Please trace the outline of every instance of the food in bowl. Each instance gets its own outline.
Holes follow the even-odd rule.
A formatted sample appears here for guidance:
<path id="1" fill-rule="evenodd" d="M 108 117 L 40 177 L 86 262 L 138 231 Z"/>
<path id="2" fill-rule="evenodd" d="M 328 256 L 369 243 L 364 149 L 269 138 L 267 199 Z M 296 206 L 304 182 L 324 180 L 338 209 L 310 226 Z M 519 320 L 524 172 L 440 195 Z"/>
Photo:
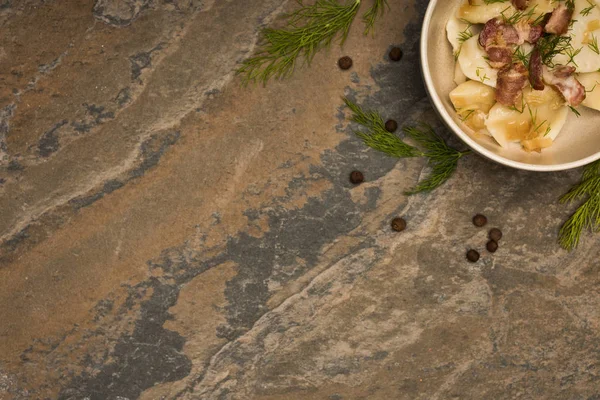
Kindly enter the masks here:
<path id="1" fill-rule="evenodd" d="M 593 0 L 463 0 L 446 24 L 447 36 L 455 55 L 454 81 L 457 86 L 449 94 L 450 100 L 463 124 L 472 135 L 489 135 L 502 147 L 519 146 L 527 152 L 539 152 L 552 145 L 568 118 L 579 117 L 578 106 L 600 110 L 600 49 L 598 43 L 600 36 L 600 5 Z"/>

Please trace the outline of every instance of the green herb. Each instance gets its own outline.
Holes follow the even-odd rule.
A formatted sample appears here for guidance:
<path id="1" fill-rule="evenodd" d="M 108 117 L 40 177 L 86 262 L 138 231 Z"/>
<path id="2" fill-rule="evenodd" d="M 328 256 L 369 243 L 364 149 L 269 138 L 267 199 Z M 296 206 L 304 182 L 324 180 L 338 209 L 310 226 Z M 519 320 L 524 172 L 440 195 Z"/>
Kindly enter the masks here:
<path id="1" fill-rule="evenodd" d="M 567 0 L 565 1 L 565 5 L 569 10 L 573 10 L 575 7 L 574 0 Z"/>
<path id="2" fill-rule="evenodd" d="M 383 15 L 385 7 L 389 7 L 387 0 L 374 0 L 373 4 L 366 12 L 363 17 L 363 21 L 366 26 L 364 34 L 366 35 L 374 29 L 374 25 L 376 20 L 379 16 Z"/>
<path id="3" fill-rule="evenodd" d="M 457 110 L 457 113 L 460 119 L 464 122 L 466 121 L 472 116 L 475 111 L 474 109 L 469 109 L 465 111 L 468 111 L 464 114 L 462 113 L 466 110 L 462 109 L 461 110 Z"/>
<path id="4" fill-rule="evenodd" d="M 548 126 L 545 131 L 545 134 L 542 136 L 546 136 L 550 132 L 550 127 L 548 123 L 548 120 L 544 120 L 538 124 L 537 121 L 537 114 L 538 110 L 536 107 L 535 112 L 532 112 L 531 108 L 528 104 L 527 106 L 531 121 L 531 125 L 533 126 L 533 130 L 535 133 L 539 133 L 540 129 L 544 124 L 548 124 Z"/>
<path id="5" fill-rule="evenodd" d="M 391 156 L 401 158 L 426 157 L 432 169 L 430 175 L 415 187 L 405 193 L 409 195 L 433 190 L 445 182 L 455 170 L 459 159 L 463 156 L 470 153 L 470 150 L 464 151 L 459 151 L 448 146 L 444 140 L 429 126 L 424 124 L 417 127 L 407 127 L 402 130 L 411 138 L 417 146 L 409 145 L 397 136 L 387 131 L 382 118 L 378 113 L 371 111 L 365 111 L 359 106 L 345 97 L 344 102 L 353 113 L 350 119 L 366 128 L 366 132 L 355 132 L 367 146 Z"/>
<path id="6" fill-rule="evenodd" d="M 500 3 L 504 3 L 510 0 L 484 0 L 484 2 L 486 5 L 491 4 Z"/>
<path id="7" fill-rule="evenodd" d="M 524 96 L 520 96 L 521 98 L 521 109 L 519 109 L 515 106 L 517 105 L 510 106 L 509 109 L 516 111 L 522 114 L 524 111 L 526 106 Z M 528 108 L 528 105 L 527 106 Z"/>
<path id="8" fill-rule="evenodd" d="M 577 109 L 570 105 L 568 106 L 571 110 L 577 117 L 581 116 L 581 115 Z"/>
<path id="9" fill-rule="evenodd" d="M 575 50 L 573 47 L 569 47 L 571 48 L 566 49 L 564 53 L 568 58 L 567 64 L 571 63 L 578 67 L 578 66 L 574 59 L 582 50 L 583 49 L 582 47 L 578 49 Z"/>
<path id="10" fill-rule="evenodd" d="M 440 186 L 448 180 L 457 168 L 458 160 L 465 155 L 471 153 L 470 150 L 464 151 L 459 151 L 447 145 L 443 138 L 438 135 L 432 127 L 426 124 L 423 124 L 417 127 L 407 127 L 403 129 L 405 133 L 424 149 L 423 156 L 426 157 L 431 168 L 431 172 L 427 178 L 420 182 L 413 188 L 405 193 L 408 195 L 431 191 Z"/>
<path id="11" fill-rule="evenodd" d="M 517 47 L 514 53 L 512 58 L 514 63 L 522 63 L 525 67 L 529 68 L 529 63 L 531 56 L 531 52 L 525 53 L 524 48 L 520 46 L 518 47 Z"/>
<path id="12" fill-rule="evenodd" d="M 573 25 L 577 22 L 579 21 L 575 19 L 571 19 L 570 23 L 569 21 L 568 29 L 572 29 Z"/>
<path id="13" fill-rule="evenodd" d="M 353 113 L 350 120 L 366 128 L 368 132 L 355 132 L 359 136 L 367 146 L 392 156 L 400 158 L 419 157 L 423 155 L 418 149 L 405 143 L 398 137 L 385 129 L 385 124 L 382 118 L 378 113 L 371 111 L 364 111 L 359 106 L 348 99 L 344 98 L 344 102 Z"/>
<path id="14" fill-rule="evenodd" d="M 585 89 L 585 91 L 586 93 L 590 93 L 594 91 L 598 84 L 598 82 L 596 81 L 593 87 L 589 90 Z"/>
<path id="15" fill-rule="evenodd" d="M 572 187 L 571 190 L 560 198 L 560 202 L 564 204 L 569 204 L 575 201 L 585 199 L 568 220 L 564 223 L 559 232 L 559 241 L 562 247 L 568 250 L 572 250 L 578 246 L 583 229 L 588 229 L 594 231 L 598 231 L 600 227 L 600 161 L 597 161 L 584 168 L 581 181 Z"/>
<path id="16" fill-rule="evenodd" d="M 549 35 L 548 36 L 544 36 L 538 40 L 536 46 L 540 52 L 542 63 L 546 65 L 551 68 L 555 66 L 553 59 L 556 55 L 560 54 L 564 54 L 573 49 L 571 45 L 571 37 L 567 36 Z"/>
<path id="17" fill-rule="evenodd" d="M 537 13 L 535 12 L 537 5 L 528 10 L 516 11 L 510 16 L 506 16 L 504 13 L 512 7 L 508 7 L 501 12 L 502 17 L 505 23 L 512 25 L 514 25 L 521 21 L 531 22 L 532 20 L 536 24 L 540 22 L 540 14 L 535 18 L 532 17 Z"/>
<path id="18" fill-rule="evenodd" d="M 467 22 L 467 27 L 462 31 L 458 34 L 457 40 L 460 45 L 459 49 L 454 53 L 455 61 L 457 60 L 460 54 L 462 48 L 462 44 L 474 36 L 474 34 L 471 30 L 472 24 Z"/>
<path id="19" fill-rule="evenodd" d="M 596 4 L 593 2 L 589 0 L 586 0 L 587 2 L 590 6 L 585 8 L 581 10 L 580 14 L 584 16 L 587 16 L 591 13 L 592 9 L 596 7 Z"/>
<path id="20" fill-rule="evenodd" d="M 481 82 L 484 83 L 485 83 L 485 81 L 490 79 L 484 71 L 484 73 L 482 76 L 480 71 L 484 68 L 482 67 L 477 67 L 476 70 L 476 75 Z"/>
<path id="21" fill-rule="evenodd" d="M 598 42 L 597 37 L 595 37 L 592 33 L 591 38 L 592 36 L 591 42 L 590 42 L 587 44 L 590 49 L 595 52 L 595 53 L 600 55 L 600 50 L 598 46 Z"/>
<path id="22" fill-rule="evenodd" d="M 303 57 L 306 63 L 310 64 L 316 53 L 321 49 L 329 46 L 336 36 L 341 35 L 340 44 L 344 43 L 348 35 L 350 26 L 359 10 L 360 0 L 355 0 L 346 4 L 340 4 L 335 0 L 317 0 L 313 5 L 304 5 L 302 0 L 298 0 L 301 8 L 288 16 L 288 29 L 274 29 L 268 28 L 263 31 L 264 42 L 256 55 L 244 61 L 241 67 L 237 72 L 244 76 L 244 83 L 257 82 L 267 83 L 271 78 L 280 79 L 289 76 L 293 71 L 299 57 Z"/>

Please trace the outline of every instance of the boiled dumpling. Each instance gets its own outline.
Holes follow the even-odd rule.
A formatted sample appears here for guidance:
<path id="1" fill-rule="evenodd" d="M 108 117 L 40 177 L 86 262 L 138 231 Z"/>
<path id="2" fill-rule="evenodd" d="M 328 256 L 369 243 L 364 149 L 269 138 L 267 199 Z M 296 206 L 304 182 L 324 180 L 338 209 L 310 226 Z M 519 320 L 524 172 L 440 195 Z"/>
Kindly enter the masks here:
<path id="1" fill-rule="evenodd" d="M 463 72 L 458 62 L 456 62 L 455 64 L 454 81 L 455 85 L 459 85 L 467 81 L 467 77 L 466 76 Z"/>
<path id="2" fill-rule="evenodd" d="M 471 37 L 478 35 L 481 30 L 480 26 L 470 24 L 453 16 L 449 18 L 446 27 L 446 31 L 448 40 L 451 44 L 453 49 L 453 53 L 457 56 L 459 54 L 462 43 Z"/>
<path id="3" fill-rule="evenodd" d="M 478 24 L 484 24 L 491 19 L 497 17 L 503 12 L 504 12 L 506 16 L 511 16 L 516 10 L 510 3 L 500 2 L 496 2 L 488 4 L 483 0 L 464 0 L 463 4 L 459 8 L 456 15 L 458 19 L 463 19 L 471 23 Z"/>
<path id="4" fill-rule="evenodd" d="M 503 147 L 507 147 L 510 142 L 520 142 L 526 150 L 533 151 L 549 146 L 559 133 L 566 121 L 569 109 L 564 104 L 564 99 L 551 88 L 547 86 L 543 91 L 536 91 L 528 87 L 523 92 L 523 101 L 519 107 L 507 107 L 497 102 L 490 110 L 486 122 L 486 127 L 498 143 Z"/>
<path id="5" fill-rule="evenodd" d="M 483 48 L 478 44 L 478 36 L 474 36 L 463 43 L 462 48 L 458 57 L 458 61 L 463 72 L 468 78 L 485 84 L 489 86 L 496 87 L 496 83 L 498 71 L 490 66 L 487 61 L 487 54 Z"/>
<path id="6" fill-rule="evenodd" d="M 557 7 L 556 0 L 531 0 L 529 3 L 525 12 L 526 13 L 531 12 L 529 11 L 534 10 L 534 11 L 532 16 L 534 20 L 538 15 L 543 14 L 550 13 Z"/>
<path id="7" fill-rule="evenodd" d="M 450 92 L 449 96 L 452 103 L 457 110 L 463 109 L 480 110 L 486 114 L 495 103 L 495 91 L 496 90 L 480 82 L 471 80 L 461 84 Z"/>
<path id="8" fill-rule="evenodd" d="M 466 37 L 465 35 L 472 36 L 471 28 L 470 24 L 464 22 L 455 17 L 450 17 L 447 23 L 446 27 L 447 37 L 452 46 L 454 54 L 457 54 L 463 41 L 460 37 Z"/>
<path id="9" fill-rule="evenodd" d="M 586 98 L 583 100 L 582 105 L 596 110 L 600 110 L 600 72 L 593 72 L 589 73 L 579 74 L 577 78 L 581 84 L 585 87 L 586 91 Z"/>
<path id="10" fill-rule="evenodd" d="M 596 0 L 574 0 L 575 6 L 573 16 L 574 21 L 567 34 L 572 37 L 570 44 L 573 48 L 554 57 L 553 63 L 565 65 L 570 62 L 570 56 L 574 54 L 573 61 L 577 71 L 583 73 L 597 71 L 600 67 L 600 30 L 600 3 L 594 6 Z"/>
<path id="11" fill-rule="evenodd" d="M 463 83 L 450 92 L 449 97 L 459 117 L 465 125 L 477 132 L 485 128 L 485 121 L 488 112 L 495 102 L 495 90 L 492 88 L 480 82 L 471 80 Z"/>

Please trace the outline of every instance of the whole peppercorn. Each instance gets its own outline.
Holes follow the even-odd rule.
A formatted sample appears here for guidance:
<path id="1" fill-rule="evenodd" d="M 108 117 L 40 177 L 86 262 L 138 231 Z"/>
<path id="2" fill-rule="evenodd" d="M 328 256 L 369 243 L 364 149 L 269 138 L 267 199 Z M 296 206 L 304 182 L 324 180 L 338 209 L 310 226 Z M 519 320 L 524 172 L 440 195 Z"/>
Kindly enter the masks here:
<path id="1" fill-rule="evenodd" d="M 389 132 L 393 133 L 394 132 L 398 129 L 398 123 L 394 120 L 388 120 L 385 124 L 385 129 Z"/>
<path id="2" fill-rule="evenodd" d="M 405 230 L 406 226 L 406 222 L 403 218 L 397 217 L 392 220 L 391 225 L 392 229 L 397 232 L 401 232 L 401 231 Z"/>
<path id="3" fill-rule="evenodd" d="M 472 249 L 468 251 L 466 256 L 469 261 L 474 263 L 478 261 L 480 257 L 480 255 L 476 250 L 472 250 Z"/>
<path id="4" fill-rule="evenodd" d="M 476 214 L 473 218 L 472 220 L 474 225 L 478 227 L 482 227 L 487 224 L 487 219 L 484 215 L 480 214 Z"/>
<path id="5" fill-rule="evenodd" d="M 498 244 L 495 240 L 491 240 L 486 244 L 486 248 L 489 252 L 494 253 L 498 248 Z"/>
<path id="6" fill-rule="evenodd" d="M 338 66 L 343 70 L 347 70 L 351 68 L 353 64 L 353 60 L 349 57 L 347 56 L 343 56 L 345 57 L 341 57 L 338 61 Z"/>
<path id="7" fill-rule="evenodd" d="M 350 175 L 350 179 L 351 183 L 355 184 L 359 184 L 363 182 L 364 180 L 364 175 L 359 171 L 352 171 Z"/>
<path id="8" fill-rule="evenodd" d="M 500 241 L 503 235 L 500 229 L 496 228 L 492 228 L 489 232 L 489 237 L 490 239 L 495 241 L 498 242 Z"/>
<path id="9" fill-rule="evenodd" d="M 395 61 L 400 61 L 402 57 L 403 54 L 401 49 L 397 47 L 393 47 L 390 52 L 389 55 L 390 60 Z"/>

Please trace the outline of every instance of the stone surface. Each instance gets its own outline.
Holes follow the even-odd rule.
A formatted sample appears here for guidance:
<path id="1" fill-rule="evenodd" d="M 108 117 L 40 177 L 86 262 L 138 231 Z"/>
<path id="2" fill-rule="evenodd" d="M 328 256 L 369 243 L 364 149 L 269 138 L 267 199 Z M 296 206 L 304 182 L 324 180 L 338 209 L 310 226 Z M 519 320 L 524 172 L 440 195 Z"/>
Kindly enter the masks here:
<path id="1" fill-rule="evenodd" d="M 510 170 L 473 156 L 464 159 L 448 184 L 430 194 L 405 197 L 402 192 L 428 173 L 422 159 L 396 160 L 365 148 L 348 127 L 340 98 L 344 94 L 402 124 L 427 120 L 445 134 L 429 105 L 420 77 L 418 61 L 419 26 L 427 1 L 392 2 L 374 37 L 365 37 L 357 20 L 343 50 L 335 46 L 317 55 L 310 68 L 300 67 L 290 80 L 243 88 L 234 70 L 256 48 L 260 29 L 296 7 L 293 1 L 59 1 L 0 1 L 0 228 L 0 399 L 596 399 L 600 391 L 599 238 L 587 235 L 576 252 L 567 253 L 556 244 L 557 229 L 572 210 L 555 201 L 578 177 L 580 171 L 540 174 Z M 487 229 L 496 226 L 504 231 L 499 250 L 492 255 L 484 251 Z M 403 48 L 403 61 L 391 64 L 386 56 L 393 45 Z M 407 220 L 407 230 L 393 233 L 389 221 L 398 215 Z M 347 180 L 351 170 L 362 170 L 367 181 L 356 187 Z M 346 54 L 354 60 L 352 72 L 339 71 L 337 60 Z M 475 228 L 470 219 L 478 212 L 488 216 L 487 228 Z M 483 257 L 473 265 L 464 258 L 468 248 L 478 249 Z"/>

